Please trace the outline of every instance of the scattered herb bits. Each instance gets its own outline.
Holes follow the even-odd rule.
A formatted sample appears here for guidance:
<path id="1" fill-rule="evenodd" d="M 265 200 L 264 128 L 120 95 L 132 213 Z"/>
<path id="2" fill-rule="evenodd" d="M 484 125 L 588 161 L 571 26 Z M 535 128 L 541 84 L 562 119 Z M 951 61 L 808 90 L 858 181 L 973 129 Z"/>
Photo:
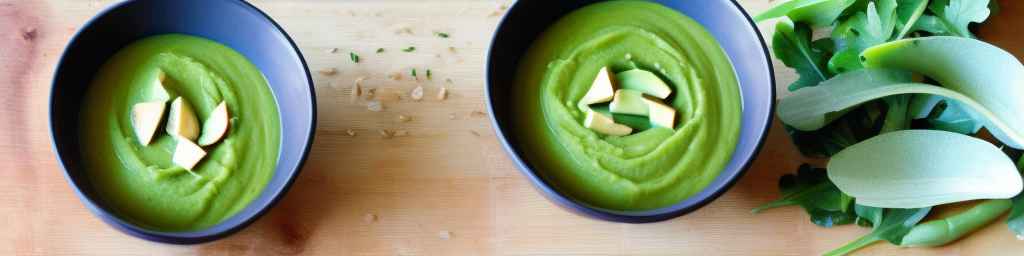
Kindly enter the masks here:
<path id="1" fill-rule="evenodd" d="M 404 52 L 412 52 L 416 50 L 416 47 L 412 46 L 408 46 L 410 47 L 404 48 L 401 50 Z"/>
<path id="2" fill-rule="evenodd" d="M 428 80 L 432 80 L 432 71 L 430 69 L 426 69 L 426 79 Z"/>
<path id="3" fill-rule="evenodd" d="M 378 48 L 376 51 L 376 53 L 381 54 L 379 53 L 384 53 L 385 51 L 385 49 L 383 48 Z"/>
<path id="4" fill-rule="evenodd" d="M 435 32 L 435 35 L 441 38 L 449 38 L 449 34 L 442 32 Z"/>
<path id="5" fill-rule="evenodd" d="M 359 63 L 360 61 L 360 56 L 353 52 L 350 52 L 350 57 L 351 61 L 355 63 Z"/>

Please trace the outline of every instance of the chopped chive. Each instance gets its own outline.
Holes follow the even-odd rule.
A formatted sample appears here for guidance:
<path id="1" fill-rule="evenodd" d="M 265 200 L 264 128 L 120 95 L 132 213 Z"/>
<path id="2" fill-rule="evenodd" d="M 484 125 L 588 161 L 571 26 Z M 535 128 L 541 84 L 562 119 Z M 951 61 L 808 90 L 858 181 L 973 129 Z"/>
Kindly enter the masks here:
<path id="1" fill-rule="evenodd" d="M 411 71 L 411 75 L 415 80 L 417 77 L 417 71 L 414 67 Z"/>
<path id="2" fill-rule="evenodd" d="M 404 52 L 411 52 L 415 51 L 416 48 L 414 46 L 410 46 L 401 50 Z"/>
<path id="3" fill-rule="evenodd" d="M 432 73 L 430 69 L 426 69 L 426 77 L 428 80 L 432 80 Z"/>
<path id="4" fill-rule="evenodd" d="M 378 48 L 376 51 L 376 53 L 382 53 L 386 50 L 383 48 Z"/>
<path id="5" fill-rule="evenodd" d="M 353 52 L 350 52 L 350 56 L 351 60 L 355 63 L 359 63 L 360 59 L 358 55 Z"/>
<path id="6" fill-rule="evenodd" d="M 448 38 L 449 36 L 449 34 L 441 32 L 435 32 L 435 35 L 442 38 Z"/>

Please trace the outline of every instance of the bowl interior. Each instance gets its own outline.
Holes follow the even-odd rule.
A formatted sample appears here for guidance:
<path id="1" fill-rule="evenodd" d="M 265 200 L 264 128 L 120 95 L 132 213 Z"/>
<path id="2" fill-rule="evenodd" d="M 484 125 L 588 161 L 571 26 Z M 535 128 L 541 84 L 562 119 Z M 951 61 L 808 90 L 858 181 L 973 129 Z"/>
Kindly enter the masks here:
<path id="1" fill-rule="evenodd" d="M 173 243 L 194 243 L 212 240 L 226 235 L 250 223 L 278 199 L 292 182 L 304 161 L 312 141 L 315 127 L 315 100 L 312 82 L 304 60 L 292 41 L 268 16 L 246 2 L 233 0 L 155 0 L 151 1 L 126 1 L 111 7 L 86 24 L 70 42 L 56 70 L 51 95 L 51 132 L 55 150 L 68 178 L 87 207 L 113 226 L 131 234 L 150 240 Z M 181 232 L 160 232 L 143 229 L 119 219 L 106 210 L 102 198 L 95 197 L 92 187 L 80 166 L 80 154 L 78 146 L 78 112 L 84 93 L 97 70 L 106 60 L 123 47 L 145 37 L 168 33 L 179 33 L 202 37 L 227 45 L 245 56 L 262 71 L 268 81 L 279 108 L 281 124 L 281 145 L 277 167 L 266 189 L 243 210 L 219 224 L 201 231 Z"/>
<path id="2" fill-rule="evenodd" d="M 516 163 L 527 177 L 550 199 L 561 206 L 585 215 L 607 220 L 625 222 L 648 222 L 664 220 L 684 214 L 706 204 L 723 193 L 741 176 L 759 150 L 772 118 L 774 99 L 774 80 L 771 63 L 763 40 L 756 26 L 736 2 L 728 0 L 665 0 L 655 1 L 689 16 L 701 24 L 715 37 L 727 54 L 734 67 L 739 82 L 742 100 L 742 125 L 738 144 L 728 165 L 705 189 L 685 200 L 669 207 L 643 211 L 616 211 L 589 206 L 557 191 L 556 187 L 544 179 L 532 165 L 526 162 L 519 144 L 520 139 L 514 131 L 514 104 L 508 96 L 516 88 L 513 83 L 519 60 L 539 35 L 561 17 L 576 9 L 598 1 L 594 0 L 570 1 L 531 1 L 523 0 L 516 3 L 505 16 L 495 35 L 489 52 L 487 98 L 496 131 Z"/>

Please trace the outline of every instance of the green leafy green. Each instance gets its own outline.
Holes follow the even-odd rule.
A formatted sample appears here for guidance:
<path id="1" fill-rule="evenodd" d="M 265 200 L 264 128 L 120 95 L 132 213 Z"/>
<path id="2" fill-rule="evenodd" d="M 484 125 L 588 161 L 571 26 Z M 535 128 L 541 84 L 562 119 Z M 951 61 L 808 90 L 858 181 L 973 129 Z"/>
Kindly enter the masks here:
<path id="1" fill-rule="evenodd" d="M 811 29 L 805 25 L 799 24 L 795 24 L 787 19 L 784 19 L 777 23 L 776 32 L 773 37 L 773 43 L 772 48 L 776 58 L 780 59 L 785 65 L 796 70 L 800 78 L 789 86 L 790 91 L 805 87 L 813 86 L 831 77 L 831 73 L 824 67 L 827 59 L 825 53 L 819 49 L 811 47 Z"/>
<path id="2" fill-rule="evenodd" d="M 876 221 L 872 231 L 868 234 L 839 248 L 824 254 L 825 255 L 845 255 L 879 241 L 888 241 L 893 244 L 900 244 L 904 236 L 919 222 L 928 214 L 931 208 L 925 208 L 901 209 L 886 209 L 882 210 L 880 221 Z"/>
<path id="3" fill-rule="evenodd" d="M 855 70 L 862 68 L 859 58 L 861 52 L 869 47 L 887 42 L 891 38 L 897 22 L 897 5 L 896 0 L 879 0 L 867 3 L 867 10 L 855 14 L 847 20 L 839 24 L 832 32 L 833 39 L 837 41 L 840 49 L 828 62 L 829 71 L 840 73 Z"/>
<path id="4" fill-rule="evenodd" d="M 786 206 L 799 205 L 809 214 L 812 222 L 820 226 L 827 227 L 852 223 L 856 218 L 854 213 L 849 209 L 854 199 L 842 193 L 826 178 L 824 169 L 813 168 L 809 165 L 805 164 L 799 167 L 796 174 L 788 174 L 781 177 L 779 181 L 779 188 L 783 198 L 767 203 L 752 210 L 752 212 L 756 213 L 769 209 Z"/>
<path id="5" fill-rule="evenodd" d="M 777 5 L 754 17 L 755 22 L 760 22 L 769 19 L 786 16 L 793 21 L 809 24 L 816 27 L 831 25 L 843 12 L 846 8 L 856 2 L 855 0 L 790 0 Z"/>
<path id="6" fill-rule="evenodd" d="M 1007 220 L 1007 224 L 1009 228 L 1016 236 L 1020 237 L 1024 236 L 1024 193 L 1021 193 L 1012 198 L 1012 205 L 1011 210 L 1009 216 Z M 1021 156 L 1017 162 L 1018 169 L 1024 169 L 1024 156 Z"/>
<path id="7" fill-rule="evenodd" d="M 925 11 L 928 5 L 928 0 L 899 0 L 897 8 L 897 25 L 899 29 L 897 35 L 894 39 L 898 40 L 904 38 L 912 29 L 917 21 Z"/>
<path id="8" fill-rule="evenodd" d="M 962 37 L 973 37 L 968 28 L 970 23 L 980 23 L 985 21 L 990 14 L 989 6 L 989 0 L 933 0 L 928 8 L 931 12 L 935 13 L 940 23 L 949 34 Z"/>
<path id="9" fill-rule="evenodd" d="M 862 221 L 869 224 L 868 226 L 873 228 L 877 228 L 881 223 L 883 211 L 884 209 L 882 208 L 866 206 L 858 204 L 854 204 L 854 210 L 858 218 L 858 221 Z"/>
<path id="10" fill-rule="evenodd" d="M 1020 193 L 1024 185 L 1013 163 L 1005 154 L 992 144 L 980 139 L 956 133 L 936 130 L 905 130 L 882 134 L 845 149 L 831 158 L 827 167 L 828 178 L 844 193 L 856 198 L 856 203 L 867 206 L 889 208 L 915 208 L 980 199 L 1003 199 L 1012 197 Z"/>

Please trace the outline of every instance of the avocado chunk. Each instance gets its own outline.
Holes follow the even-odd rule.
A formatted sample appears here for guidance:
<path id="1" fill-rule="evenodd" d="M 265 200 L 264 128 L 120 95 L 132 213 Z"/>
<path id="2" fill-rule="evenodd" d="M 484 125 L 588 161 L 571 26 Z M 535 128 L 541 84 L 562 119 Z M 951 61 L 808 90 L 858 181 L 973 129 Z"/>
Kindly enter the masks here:
<path id="1" fill-rule="evenodd" d="M 584 126 L 594 131 L 605 135 L 620 136 L 625 136 L 632 133 L 632 128 L 624 125 L 615 123 L 612 118 L 604 114 L 599 113 L 595 111 L 587 111 L 587 116 L 584 122 Z"/>
<path id="2" fill-rule="evenodd" d="M 665 128 L 674 129 L 675 125 L 675 121 L 676 111 L 675 109 L 656 100 L 645 98 L 643 100 L 647 105 L 649 109 L 649 118 L 652 124 L 656 126 L 665 127 Z"/>
<path id="3" fill-rule="evenodd" d="M 626 114 L 642 116 L 648 116 L 648 105 L 644 101 L 644 95 L 639 91 L 628 89 L 621 89 L 616 91 L 612 101 L 609 106 L 609 110 L 613 113 L 618 114 Z"/>
<path id="4" fill-rule="evenodd" d="M 202 148 L 186 138 L 177 137 L 177 144 L 172 159 L 173 163 L 188 170 L 192 170 L 198 162 L 202 160 L 205 157 L 206 153 Z"/>
<path id="5" fill-rule="evenodd" d="M 613 114 L 609 108 L 609 104 L 603 104 L 599 105 L 595 105 L 591 106 L 591 109 L 596 112 L 603 114 L 607 116 L 611 116 L 615 123 L 622 124 L 627 126 L 632 127 L 634 132 L 640 132 L 651 128 L 652 125 L 647 116 L 642 116 L 626 114 Z"/>
<path id="6" fill-rule="evenodd" d="M 147 95 L 145 96 L 148 100 L 155 101 L 157 100 L 162 101 L 166 101 L 171 100 L 170 94 L 166 89 L 164 84 L 167 78 L 166 74 L 161 71 L 159 71 L 156 78 L 154 79 L 150 88 L 146 91 Z"/>
<path id="7" fill-rule="evenodd" d="M 627 71 L 621 72 L 615 75 L 618 83 L 622 89 L 627 89 L 639 91 L 645 94 L 656 97 L 660 99 L 666 99 L 672 92 L 671 88 L 654 73 L 640 69 L 633 69 Z"/>
<path id="8" fill-rule="evenodd" d="M 599 72 L 588 91 L 580 101 L 579 100 L 578 106 L 582 111 L 586 111 L 589 107 L 590 104 L 601 103 L 610 101 L 614 95 L 614 87 L 613 83 L 615 80 L 614 76 L 607 67 L 603 67 Z"/>
<path id="9" fill-rule="evenodd" d="M 227 130 L 229 121 L 229 115 L 226 102 L 222 101 L 211 113 L 209 117 L 203 122 L 201 135 L 197 142 L 201 146 L 208 146 L 220 141 Z"/>
<path id="10" fill-rule="evenodd" d="M 134 131 L 141 145 L 147 146 L 151 141 L 163 117 L 167 103 L 161 99 L 156 101 L 144 102 L 133 105 L 131 113 L 131 120 Z"/>
<path id="11" fill-rule="evenodd" d="M 166 128 L 166 132 L 171 135 L 181 137 L 190 140 L 195 140 L 199 134 L 199 126 L 197 118 L 191 106 L 181 97 L 177 97 L 171 104 Z"/>

